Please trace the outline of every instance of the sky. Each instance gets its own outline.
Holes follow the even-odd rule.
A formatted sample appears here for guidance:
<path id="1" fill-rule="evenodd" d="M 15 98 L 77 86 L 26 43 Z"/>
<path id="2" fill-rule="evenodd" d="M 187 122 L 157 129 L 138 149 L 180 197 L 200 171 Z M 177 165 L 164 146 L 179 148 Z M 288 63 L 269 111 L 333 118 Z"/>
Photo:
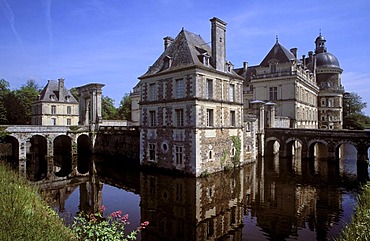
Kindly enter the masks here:
<path id="1" fill-rule="evenodd" d="M 104 83 L 103 95 L 112 98 L 117 107 L 125 93 L 129 93 L 138 82 L 138 77 L 144 74 L 164 50 L 163 38 L 167 36 L 176 37 L 182 28 L 200 35 L 206 42 L 210 42 L 210 18 L 218 17 L 227 23 L 226 37 L 227 59 L 233 63 L 235 68 L 242 67 L 243 62 L 247 62 L 251 65 L 258 65 L 276 42 L 276 35 L 280 43 L 288 49 L 297 47 L 299 57 L 315 49 L 314 41 L 320 32 L 325 37 L 327 50 L 338 58 L 342 70 L 342 84 L 347 92 L 356 92 L 368 106 L 363 112 L 370 117 L 370 0 L 317 0 L 305 1 L 283 0 L 214 0 L 210 1 L 200 0 L 42 0 L 0 0 L 0 77 L 8 81 L 12 89 L 18 89 L 32 78 L 42 89 L 49 80 L 64 78 L 66 87 L 70 88 L 92 83 Z"/>

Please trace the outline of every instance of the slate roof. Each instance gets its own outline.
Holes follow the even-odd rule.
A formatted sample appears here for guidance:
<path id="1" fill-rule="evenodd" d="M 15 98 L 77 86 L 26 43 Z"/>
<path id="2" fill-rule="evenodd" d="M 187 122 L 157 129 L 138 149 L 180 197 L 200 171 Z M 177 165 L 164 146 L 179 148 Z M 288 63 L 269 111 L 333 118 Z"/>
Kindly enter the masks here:
<path id="1" fill-rule="evenodd" d="M 148 70 L 145 74 L 138 78 L 142 78 L 161 73 L 164 73 L 188 67 L 195 66 L 206 68 L 210 68 L 215 70 L 214 66 L 207 66 L 202 63 L 202 55 L 212 56 L 211 49 L 209 45 L 204 41 L 200 35 L 190 32 L 186 30 L 182 29 L 175 39 L 173 41 L 165 50 L 161 55 Z M 165 62 L 166 57 L 170 58 L 172 62 L 170 67 L 166 68 L 165 66 Z M 232 75 L 238 75 L 234 72 L 231 72 Z"/>
<path id="2" fill-rule="evenodd" d="M 286 63 L 291 61 L 292 60 L 296 59 L 294 55 L 282 45 L 281 45 L 277 40 L 275 44 L 263 60 L 260 65 L 260 67 L 269 67 L 269 60 L 275 59 L 279 61 L 279 63 Z"/>
<path id="3" fill-rule="evenodd" d="M 55 80 L 48 80 L 47 84 L 41 92 L 40 95 L 39 101 L 48 101 L 59 102 L 74 103 L 78 103 L 78 102 L 67 88 L 63 87 L 60 94 L 59 89 L 59 82 Z M 69 96 L 69 100 L 68 100 L 64 97 Z M 55 99 L 52 99 L 51 96 L 54 96 Z"/>

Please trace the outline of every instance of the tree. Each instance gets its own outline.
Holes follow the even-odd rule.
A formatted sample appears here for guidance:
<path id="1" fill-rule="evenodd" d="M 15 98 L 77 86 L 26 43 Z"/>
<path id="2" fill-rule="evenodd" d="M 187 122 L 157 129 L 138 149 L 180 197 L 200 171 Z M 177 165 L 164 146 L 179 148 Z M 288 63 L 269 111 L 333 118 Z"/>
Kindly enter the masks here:
<path id="1" fill-rule="evenodd" d="M 79 101 L 78 92 L 78 90 L 74 87 L 70 89 L 70 91 L 74 98 L 78 101 Z"/>
<path id="2" fill-rule="evenodd" d="M 19 124 L 31 124 L 31 117 L 32 113 L 31 108 L 32 104 L 37 100 L 40 93 L 40 90 L 38 86 L 34 80 L 28 80 L 26 84 L 21 87 L 20 89 L 15 91 L 15 94 L 21 103 L 24 113 L 23 112 L 24 117 L 23 120 L 24 122 Z"/>
<path id="3" fill-rule="evenodd" d="M 132 100 L 130 96 L 130 94 L 126 93 L 123 97 L 121 101 L 120 100 L 120 105 L 118 108 L 118 115 L 120 119 L 125 120 L 131 121 L 131 106 Z"/>
<path id="4" fill-rule="evenodd" d="M 102 118 L 106 120 L 117 120 L 118 118 L 118 114 L 117 110 L 114 105 L 114 100 L 111 98 L 107 96 L 103 96 L 102 99 Z"/>
<path id="5" fill-rule="evenodd" d="M 6 96 L 10 93 L 10 88 L 9 90 L 10 84 L 4 79 L 0 79 L 0 124 L 7 124 L 8 122 L 7 115 L 7 111 L 5 107 L 4 106 L 4 101 Z"/>
<path id="6" fill-rule="evenodd" d="M 363 113 L 362 110 L 367 107 L 367 103 L 362 101 L 362 97 L 357 94 L 353 92 L 349 93 L 348 92 L 344 94 L 343 99 L 343 128 L 348 129 L 364 129 L 366 124 L 370 124 L 370 118 Z"/>

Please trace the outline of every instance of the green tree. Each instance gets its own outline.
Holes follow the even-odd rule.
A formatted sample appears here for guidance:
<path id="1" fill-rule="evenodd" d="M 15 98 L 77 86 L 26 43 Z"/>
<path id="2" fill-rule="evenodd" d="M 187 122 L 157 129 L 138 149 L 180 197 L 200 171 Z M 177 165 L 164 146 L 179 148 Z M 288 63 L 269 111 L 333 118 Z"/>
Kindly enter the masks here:
<path id="1" fill-rule="evenodd" d="M 370 124 L 370 118 L 363 113 L 362 110 L 367 107 L 367 103 L 362 101 L 362 97 L 358 95 L 359 94 L 353 92 L 349 93 L 348 92 L 344 94 L 343 101 L 343 128 L 348 129 L 364 129 L 367 124 Z"/>
<path id="2" fill-rule="evenodd" d="M 79 101 L 78 94 L 78 90 L 74 87 L 70 89 L 70 91 L 74 98 L 78 101 Z"/>
<path id="3" fill-rule="evenodd" d="M 8 122 L 7 115 L 7 111 L 5 107 L 4 106 L 4 101 L 6 96 L 10 93 L 10 88 L 9 90 L 10 84 L 4 79 L 0 79 L 0 124 L 7 124 Z"/>
<path id="4" fill-rule="evenodd" d="M 120 119 L 125 120 L 131 121 L 131 106 L 132 100 L 129 93 L 126 93 L 123 97 L 121 101 L 120 100 L 120 105 L 118 108 L 118 115 Z"/>
<path id="5" fill-rule="evenodd" d="M 114 100 L 111 98 L 107 96 L 103 96 L 102 99 L 102 118 L 105 120 L 115 120 L 119 119 L 117 110 L 114 105 Z"/>

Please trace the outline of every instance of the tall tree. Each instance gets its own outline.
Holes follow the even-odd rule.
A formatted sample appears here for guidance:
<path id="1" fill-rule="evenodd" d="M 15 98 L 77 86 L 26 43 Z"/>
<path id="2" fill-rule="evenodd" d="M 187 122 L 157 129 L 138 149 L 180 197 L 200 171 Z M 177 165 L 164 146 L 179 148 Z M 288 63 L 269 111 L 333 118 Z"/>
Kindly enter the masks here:
<path id="1" fill-rule="evenodd" d="M 367 103 L 362 101 L 362 97 L 357 94 L 357 93 L 352 92 L 350 93 L 345 93 L 343 99 L 343 128 L 348 129 L 364 129 L 366 124 L 370 124 L 370 118 L 363 113 L 362 110 L 367 107 Z"/>
<path id="2" fill-rule="evenodd" d="M 25 85 L 21 86 L 21 88 L 20 89 L 15 91 L 15 95 L 20 101 L 24 111 L 24 123 L 22 124 L 30 124 L 31 122 L 31 117 L 32 113 L 31 109 L 32 103 L 36 101 L 38 98 L 39 93 L 40 95 L 40 91 L 39 87 L 34 80 L 28 80 Z"/>
<path id="3" fill-rule="evenodd" d="M 129 93 L 125 93 L 125 94 L 120 102 L 120 106 L 118 108 L 118 114 L 120 119 L 125 120 L 131 121 L 131 105 L 132 101 Z"/>
<path id="4" fill-rule="evenodd" d="M 118 114 L 117 110 L 114 105 L 114 100 L 111 98 L 107 96 L 103 96 L 102 99 L 102 118 L 106 120 L 117 120 L 118 118 Z"/>
<path id="5" fill-rule="evenodd" d="M 10 84 L 4 79 L 0 79 L 0 124 L 7 124 L 8 122 L 7 115 L 7 111 L 4 105 L 4 101 L 6 97 L 10 92 L 10 88 L 9 90 Z"/>

